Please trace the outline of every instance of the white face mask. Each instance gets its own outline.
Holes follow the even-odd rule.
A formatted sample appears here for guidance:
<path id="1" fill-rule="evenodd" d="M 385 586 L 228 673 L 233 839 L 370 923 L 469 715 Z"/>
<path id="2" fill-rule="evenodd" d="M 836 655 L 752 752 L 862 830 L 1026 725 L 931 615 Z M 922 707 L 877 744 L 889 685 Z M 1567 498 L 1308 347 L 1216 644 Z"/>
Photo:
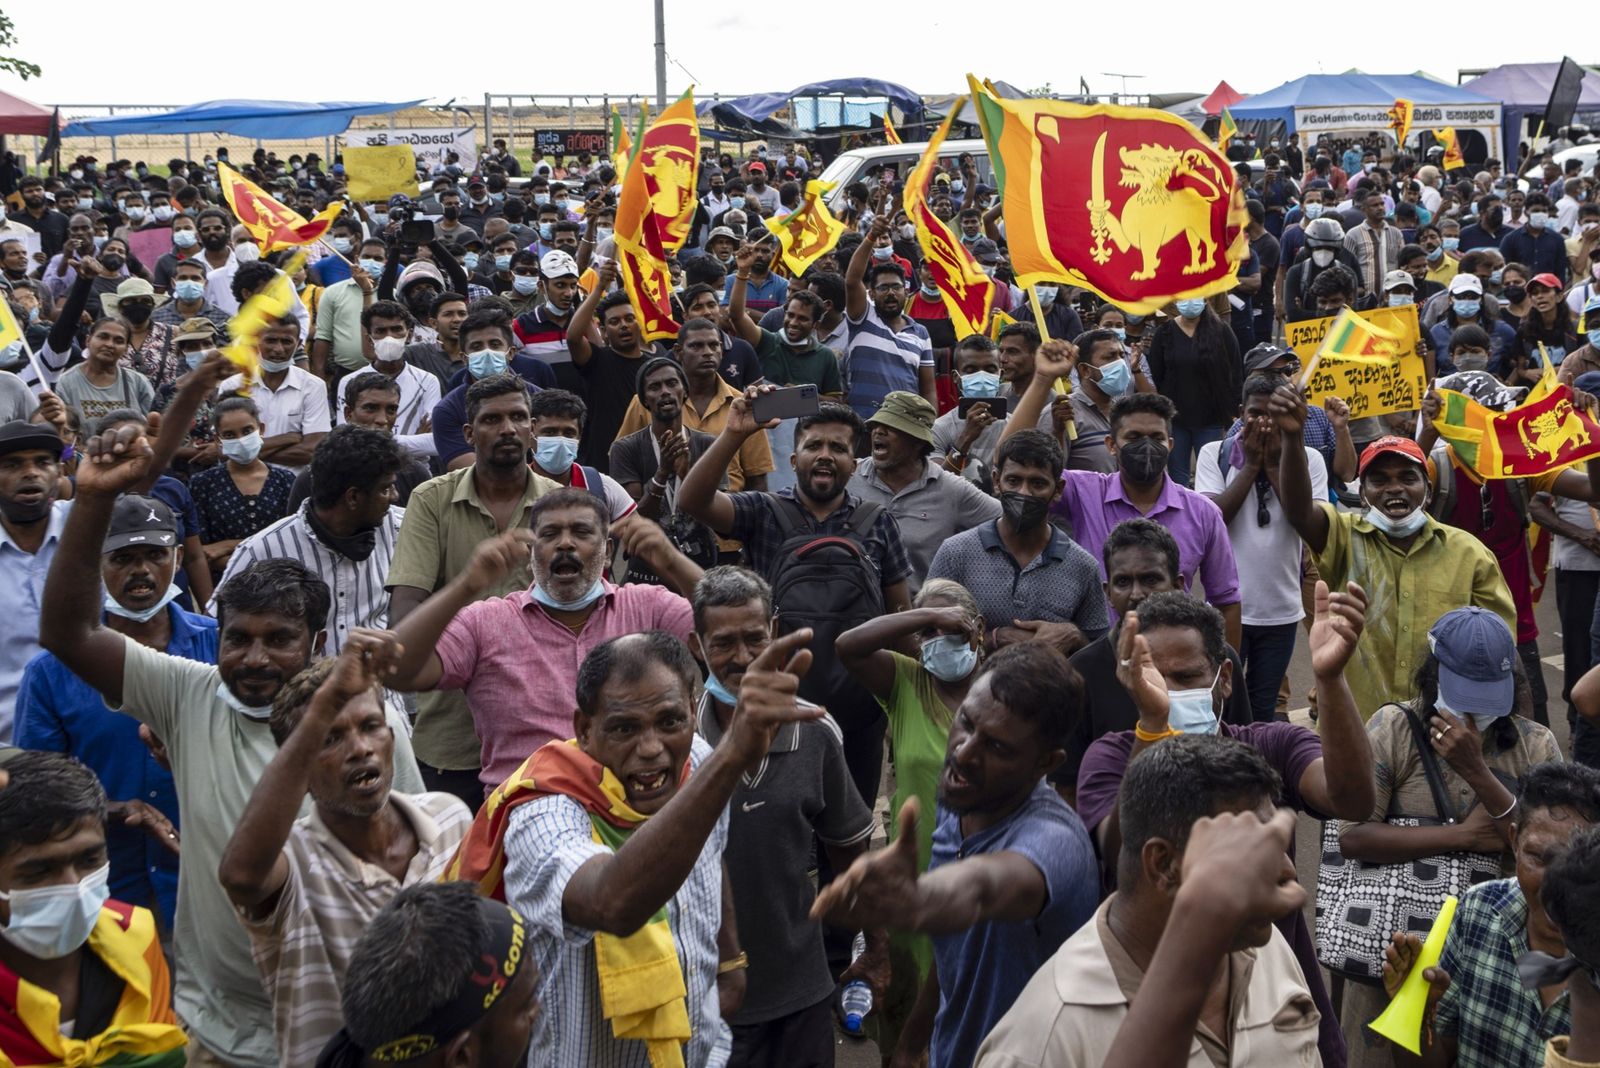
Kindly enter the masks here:
<path id="1" fill-rule="evenodd" d="M 270 717 L 272 707 L 270 702 L 264 706 L 252 706 L 245 703 L 230 690 L 225 682 L 219 682 L 215 694 L 217 698 L 235 712 L 251 720 L 265 723 Z"/>
<path id="2" fill-rule="evenodd" d="M 375 362 L 386 364 L 398 363 L 403 361 L 407 342 L 405 338 L 389 337 L 384 337 L 373 340 L 372 344 Z"/>
<path id="3" fill-rule="evenodd" d="M 221 451 L 229 459 L 241 464 L 251 464 L 260 453 L 263 443 L 262 436 L 259 431 L 253 431 L 236 439 L 222 439 L 219 443 Z"/>
<path id="4" fill-rule="evenodd" d="M 1206 687 L 1174 691 L 1169 690 L 1167 695 L 1169 704 L 1168 722 L 1171 728 L 1186 734 L 1213 734 L 1218 732 L 1218 718 L 1215 711 L 1214 692 L 1220 677 L 1221 664 L 1219 665 L 1212 683 Z"/>
<path id="5" fill-rule="evenodd" d="M 260 250 L 258 246 L 248 241 L 235 246 L 234 253 L 236 262 L 241 264 L 255 262 L 260 259 Z"/>
<path id="6" fill-rule="evenodd" d="M 86 943 L 102 909 L 109 897 L 109 862 L 76 883 L 11 891 L 0 895 L 10 905 L 10 920 L 0 931 L 1 937 L 32 957 L 48 960 L 60 959 L 76 951 Z"/>
<path id="7" fill-rule="evenodd" d="M 1334 250 L 1319 249 L 1311 251 L 1311 257 L 1314 265 L 1320 268 L 1324 268 L 1328 266 L 1333 262 L 1335 255 Z"/>
<path id="8" fill-rule="evenodd" d="M 146 622 L 162 611 L 183 592 L 175 583 L 169 583 L 169 587 L 160 600 L 151 607 L 142 611 L 136 611 L 127 608 L 117 601 L 109 592 L 105 593 L 103 606 L 106 613 L 137 622 Z"/>
<path id="9" fill-rule="evenodd" d="M 1398 537 L 1407 537 L 1420 531 L 1427 521 L 1427 515 L 1424 507 L 1419 507 L 1397 519 L 1391 517 L 1379 508 L 1369 505 L 1364 517 L 1372 525 L 1388 535 Z"/>

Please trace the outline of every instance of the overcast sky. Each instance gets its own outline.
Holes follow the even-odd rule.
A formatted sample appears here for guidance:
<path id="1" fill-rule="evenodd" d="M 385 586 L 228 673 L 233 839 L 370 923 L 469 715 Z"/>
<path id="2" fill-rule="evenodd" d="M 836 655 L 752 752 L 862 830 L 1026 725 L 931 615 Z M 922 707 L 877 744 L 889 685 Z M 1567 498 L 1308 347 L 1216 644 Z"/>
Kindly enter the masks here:
<path id="1" fill-rule="evenodd" d="M 1382 18 L 1370 28 L 1314 8 L 1276 8 L 1275 27 L 1230 7 L 1164 0 L 1097 4 L 924 0 L 911 4 L 719 4 L 666 0 L 669 95 L 697 82 L 699 95 L 781 91 L 810 81 L 855 76 L 879 77 L 928 95 L 962 91 L 967 70 L 1022 87 L 1075 91 L 1081 75 L 1095 92 L 1117 91 L 1124 83 L 1106 72 L 1143 75 L 1126 81 L 1130 92 L 1207 92 L 1223 77 L 1242 92 L 1258 92 L 1307 73 L 1427 71 L 1454 83 L 1457 68 L 1489 67 L 1506 62 L 1559 60 L 1558 44 L 1544 34 L 1487 33 L 1480 19 L 1435 19 L 1422 34 L 1397 30 Z M 73 103 L 183 104 L 226 96 L 303 100 L 448 100 L 481 105 L 484 92 L 553 94 L 654 92 L 652 0 L 547 7 L 511 2 L 451 3 L 392 0 L 383 4 L 206 3 L 197 7 L 125 6 L 62 22 L 63 5 L 43 0 L 10 0 L 4 10 L 16 23 L 17 54 L 45 68 L 39 79 L 0 78 L 0 87 L 47 105 Z M 454 24 L 442 13 L 474 16 Z M 262 31 L 285 30 L 277 41 Z"/>

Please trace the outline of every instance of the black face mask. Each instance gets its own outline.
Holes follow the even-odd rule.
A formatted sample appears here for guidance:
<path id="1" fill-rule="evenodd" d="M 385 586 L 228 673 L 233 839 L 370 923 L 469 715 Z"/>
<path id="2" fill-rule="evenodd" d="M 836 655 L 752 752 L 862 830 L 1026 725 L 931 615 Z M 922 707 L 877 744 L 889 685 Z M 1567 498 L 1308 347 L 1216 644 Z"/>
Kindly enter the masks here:
<path id="1" fill-rule="evenodd" d="M 1040 526 L 1046 520 L 1050 501 L 1019 492 L 1002 492 L 1000 496 L 1003 516 L 1018 533 L 1028 533 Z"/>
<path id="2" fill-rule="evenodd" d="M 461 210 L 455 206 L 445 206 L 442 212 L 444 219 L 452 221 L 458 219 Z"/>
<path id="3" fill-rule="evenodd" d="M 1119 469 L 1133 482 L 1146 485 L 1159 481 L 1166 469 L 1170 449 L 1153 438 L 1142 438 L 1118 448 Z"/>
<path id="4" fill-rule="evenodd" d="M 123 267 L 125 261 L 123 257 L 115 255 L 107 255 L 100 258 L 101 265 L 109 272 L 115 273 Z"/>
<path id="5" fill-rule="evenodd" d="M 333 533 L 321 520 L 313 509 L 308 509 L 307 513 L 308 523 L 316 537 L 331 549 L 357 562 L 363 561 L 375 551 L 376 537 L 376 527 L 365 529 L 348 536 L 340 536 Z"/>
<path id="6" fill-rule="evenodd" d="M 119 310 L 123 318 L 129 323 L 135 326 L 141 325 L 150 319 L 154 307 L 141 304 L 130 304 L 125 306 L 119 306 Z"/>
<path id="7" fill-rule="evenodd" d="M 1506 285 L 1501 292 L 1506 301 L 1513 304 L 1521 302 L 1527 295 L 1527 291 L 1526 287 L 1518 285 Z"/>

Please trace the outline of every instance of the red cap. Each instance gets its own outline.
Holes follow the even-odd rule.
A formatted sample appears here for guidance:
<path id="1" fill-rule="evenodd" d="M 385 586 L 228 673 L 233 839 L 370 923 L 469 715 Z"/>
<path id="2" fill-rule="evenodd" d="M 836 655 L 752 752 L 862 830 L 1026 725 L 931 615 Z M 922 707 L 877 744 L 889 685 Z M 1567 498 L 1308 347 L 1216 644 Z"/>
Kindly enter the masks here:
<path id="1" fill-rule="evenodd" d="M 766 173 L 766 168 L 764 164 L 760 162 L 750 162 L 748 169 L 752 172 L 757 172 Z"/>
<path id="2" fill-rule="evenodd" d="M 1374 441 L 1365 448 L 1360 457 L 1358 467 L 1358 477 L 1363 474 L 1369 465 L 1381 455 L 1390 453 L 1400 455 L 1426 468 L 1427 460 L 1419 444 L 1414 439 L 1398 436 L 1387 436 Z"/>
<path id="3" fill-rule="evenodd" d="M 1554 290 L 1559 292 L 1563 287 L 1559 278 L 1552 273 L 1545 272 L 1533 276 L 1528 283 L 1530 287 L 1536 285 Z"/>

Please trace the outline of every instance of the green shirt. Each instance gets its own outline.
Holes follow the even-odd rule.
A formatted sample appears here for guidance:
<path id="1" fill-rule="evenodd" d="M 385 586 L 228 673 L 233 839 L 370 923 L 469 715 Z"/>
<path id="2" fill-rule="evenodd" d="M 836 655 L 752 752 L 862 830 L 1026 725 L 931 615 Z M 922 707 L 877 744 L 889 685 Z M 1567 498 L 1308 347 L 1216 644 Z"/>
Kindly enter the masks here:
<path id="1" fill-rule="evenodd" d="M 415 487 L 408 503 L 386 582 L 388 590 L 405 585 L 433 593 L 466 568 L 480 543 L 501 533 L 490 511 L 478 495 L 473 477 L 475 465 L 452 471 Z M 449 770 L 469 770 L 481 767 L 481 748 L 465 696 L 457 690 L 420 694 L 413 738 L 419 760 L 431 766 Z M 514 525 L 527 526 L 533 501 L 559 488 L 559 484 L 531 471 Z M 531 560 L 488 591 L 480 599 L 496 598 L 532 585 Z"/>
<path id="2" fill-rule="evenodd" d="M 183 844 L 174 935 L 176 955 L 174 1006 L 192 1036 L 229 1063 L 250 1068 L 270 1068 L 279 1064 L 271 1005 L 254 962 L 249 939 L 217 877 L 222 854 L 262 773 L 278 750 L 266 720 L 253 720 L 234 710 L 216 695 L 221 680 L 217 667 L 169 655 L 124 638 L 123 712 L 146 724 L 165 742 L 183 821 Z M 386 710 L 395 735 L 393 790 L 403 793 L 422 793 L 424 788 L 401 711 L 389 705 Z M 311 810 L 307 798 L 301 812 Z"/>
<path id="3" fill-rule="evenodd" d="M 781 385 L 816 384 L 820 393 L 842 395 L 844 391 L 837 355 L 829 348 L 816 343 L 808 350 L 797 349 L 787 344 L 779 333 L 763 329 L 760 343 L 756 348 L 764 376 L 769 381 Z"/>
<path id="4" fill-rule="evenodd" d="M 316 339 L 330 343 L 333 363 L 347 370 L 365 370 L 369 366 L 363 352 L 361 315 L 365 305 L 365 295 L 353 279 L 346 279 L 324 289 L 318 304 L 315 326 Z"/>
<path id="5" fill-rule="evenodd" d="M 1347 582 L 1358 582 L 1367 594 L 1368 620 L 1345 676 L 1364 721 L 1387 703 L 1409 700 L 1415 693 L 1414 673 L 1428 652 L 1427 633 L 1442 614 L 1471 604 L 1496 612 L 1515 635 L 1516 617 L 1512 599 L 1493 553 L 1471 534 L 1431 519 L 1405 551 L 1358 513 L 1340 513 L 1328 502 L 1317 502 L 1329 519 L 1328 543 L 1314 559 L 1321 576 L 1333 590 L 1342 590 Z"/>

